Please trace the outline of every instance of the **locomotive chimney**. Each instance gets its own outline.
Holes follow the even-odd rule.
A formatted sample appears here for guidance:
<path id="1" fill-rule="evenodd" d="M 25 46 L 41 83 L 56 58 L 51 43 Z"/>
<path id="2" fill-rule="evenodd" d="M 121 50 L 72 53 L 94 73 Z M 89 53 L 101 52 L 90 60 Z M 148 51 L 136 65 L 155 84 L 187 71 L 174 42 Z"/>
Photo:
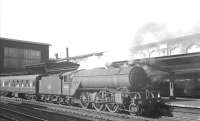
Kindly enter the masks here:
<path id="1" fill-rule="evenodd" d="M 55 58 L 58 59 L 59 59 L 58 53 L 55 53 Z"/>
<path id="2" fill-rule="evenodd" d="M 70 49 L 66 48 L 66 56 L 68 62 L 69 60 L 69 50 Z"/>

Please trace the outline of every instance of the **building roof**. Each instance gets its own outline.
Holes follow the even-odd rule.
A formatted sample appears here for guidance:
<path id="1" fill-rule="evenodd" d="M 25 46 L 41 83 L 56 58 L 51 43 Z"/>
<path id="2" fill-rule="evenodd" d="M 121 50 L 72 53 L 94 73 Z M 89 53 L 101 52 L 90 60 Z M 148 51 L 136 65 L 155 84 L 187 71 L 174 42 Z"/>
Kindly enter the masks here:
<path id="1" fill-rule="evenodd" d="M 199 42 L 200 37 L 200 33 L 196 33 L 196 34 L 187 35 L 173 38 L 163 40 L 156 42 L 149 43 L 141 45 L 137 46 L 139 45 L 133 47 L 134 50 L 138 50 L 139 48 L 139 50 L 148 48 L 152 48 L 157 46 L 163 44 L 173 45 L 183 43 L 183 44 L 187 43 L 192 44 Z"/>
<path id="2" fill-rule="evenodd" d="M 44 45 L 51 46 L 51 44 L 38 42 L 28 41 L 16 39 L 7 38 L 3 37 L 0 37 L 0 42 L 1 40 L 10 41 L 24 43 L 33 44 Z"/>
<path id="3" fill-rule="evenodd" d="M 151 58 L 147 58 L 123 61 L 113 62 L 112 64 L 115 66 L 119 66 L 125 64 L 125 63 L 133 65 L 137 63 L 149 65 L 151 67 L 156 70 L 158 70 L 169 73 L 174 73 L 176 77 L 181 78 L 189 78 L 200 77 L 200 52 L 195 52 L 197 53 L 191 53 L 175 55 L 158 57 Z"/>
<path id="4" fill-rule="evenodd" d="M 92 53 L 83 55 L 75 56 L 66 58 L 58 59 L 54 59 L 57 61 L 61 61 L 68 60 L 73 61 L 81 59 L 83 59 L 93 56 L 104 56 L 102 55 L 106 52 L 98 52 L 96 53 Z"/>
<path id="5" fill-rule="evenodd" d="M 56 61 L 52 62 L 54 61 L 50 62 L 50 61 L 45 63 L 41 63 L 30 65 L 25 66 L 26 70 L 27 70 L 31 73 L 51 73 L 64 72 L 68 71 L 77 70 L 77 69 L 79 66 L 79 64 L 67 61 L 57 62 Z"/>
<path id="6" fill-rule="evenodd" d="M 200 61 L 199 63 L 200 57 L 200 52 L 195 52 L 197 53 L 192 53 L 176 55 L 160 57 L 155 58 L 151 58 L 148 63 L 154 67 L 159 68 L 159 69 L 174 73 L 176 76 L 181 77 L 200 77 Z"/>

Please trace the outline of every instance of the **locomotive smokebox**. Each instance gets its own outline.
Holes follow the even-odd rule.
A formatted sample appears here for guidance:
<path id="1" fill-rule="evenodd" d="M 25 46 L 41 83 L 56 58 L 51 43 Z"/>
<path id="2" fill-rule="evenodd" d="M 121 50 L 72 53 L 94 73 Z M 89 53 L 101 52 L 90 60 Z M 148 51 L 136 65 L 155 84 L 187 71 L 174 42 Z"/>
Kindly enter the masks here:
<path id="1" fill-rule="evenodd" d="M 129 82 L 131 86 L 131 89 L 134 90 L 142 90 L 140 89 L 147 87 L 145 86 L 149 83 L 149 79 L 146 72 L 142 67 L 138 66 L 135 66 L 130 70 L 129 75 Z"/>

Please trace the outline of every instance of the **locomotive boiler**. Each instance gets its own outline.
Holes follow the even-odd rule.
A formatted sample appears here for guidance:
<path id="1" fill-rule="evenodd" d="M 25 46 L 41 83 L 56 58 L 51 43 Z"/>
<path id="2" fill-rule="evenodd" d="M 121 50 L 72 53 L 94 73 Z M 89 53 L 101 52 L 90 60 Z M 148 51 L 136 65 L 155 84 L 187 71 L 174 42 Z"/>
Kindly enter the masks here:
<path id="1" fill-rule="evenodd" d="M 123 68 L 111 68 L 113 69 L 98 68 L 90 70 L 85 70 L 74 73 L 70 75 L 73 79 L 74 80 L 81 82 L 81 88 L 116 88 L 114 89 L 125 87 L 132 90 L 137 90 L 142 88 L 146 86 L 149 82 L 148 83 L 148 78 L 144 70 L 140 67 L 132 67 L 134 68 L 129 67 L 125 67 Z"/>

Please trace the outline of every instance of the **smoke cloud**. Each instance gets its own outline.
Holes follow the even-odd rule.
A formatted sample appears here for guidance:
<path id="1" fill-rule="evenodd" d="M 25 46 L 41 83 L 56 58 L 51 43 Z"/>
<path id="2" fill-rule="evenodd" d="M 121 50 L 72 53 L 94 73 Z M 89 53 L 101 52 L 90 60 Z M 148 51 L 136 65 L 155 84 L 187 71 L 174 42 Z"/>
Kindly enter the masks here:
<path id="1" fill-rule="evenodd" d="M 173 38 L 179 37 L 181 36 L 185 36 L 198 33 L 200 32 L 200 21 L 198 22 L 194 22 L 193 24 L 191 23 L 187 26 L 176 26 L 176 24 L 172 25 L 168 24 L 162 24 L 155 22 L 149 22 L 140 27 L 136 32 L 133 40 L 133 44 L 130 50 L 133 55 L 138 52 L 141 48 L 139 47 L 138 49 L 138 46 L 150 43 L 158 42 L 167 40 Z"/>
<path id="2" fill-rule="evenodd" d="M 159 41 L 163 41 L 161 40 L 167 39 L 172 37 L 172 34 L 169 32 L 168 31 L 166 26 L 164 25 L 159 24 L 155 22 L 150 22 L 146 24 L 139 28 L 135 34 L 134 40 L 133 42 L 133 46 L 136 46 L 149 43 Z"/>

